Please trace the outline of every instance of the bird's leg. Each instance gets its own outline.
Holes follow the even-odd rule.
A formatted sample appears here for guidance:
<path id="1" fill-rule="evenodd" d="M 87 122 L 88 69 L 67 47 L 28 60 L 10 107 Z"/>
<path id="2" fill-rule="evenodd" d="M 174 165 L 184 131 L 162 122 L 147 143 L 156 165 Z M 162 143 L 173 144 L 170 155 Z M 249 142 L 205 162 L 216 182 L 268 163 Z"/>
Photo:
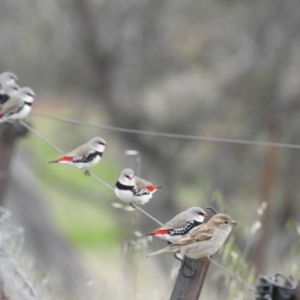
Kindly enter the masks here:
<path id="1" fill-rule="evenodd" d="M 87 176 L 90 176 L 91 174 L 89 170 L 87 170 L 83 173 Z"/>

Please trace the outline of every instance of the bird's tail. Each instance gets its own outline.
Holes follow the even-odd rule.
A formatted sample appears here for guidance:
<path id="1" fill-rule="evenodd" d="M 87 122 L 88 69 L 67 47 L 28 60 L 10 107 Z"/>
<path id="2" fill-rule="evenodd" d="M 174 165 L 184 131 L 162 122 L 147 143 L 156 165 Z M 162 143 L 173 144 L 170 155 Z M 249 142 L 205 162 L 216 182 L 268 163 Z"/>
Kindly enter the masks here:
<path id="1" fill-rule="evenodd" d="M 143 235 L 146 237 L 147 236 L 153 236 L 155 234 L 151 233 L 148 233 Z"/>
<path id="2" fill-rule="evenodd" d="M 177 247 L 172 246 L 168 246 L 164 248 L 155 252 L 153 252 L 147 255 L 146 258 L 159 254 L 170 252 L 177 252 L 179 249 L 178 245 Z"/>
<path id="3" fill-rule="evenodd" d="M 162 186 L 158 186 L 152 185 L 150 186 L 149 187 L 148 185 L 147 190 L 153 193 L 158 189 L 162 188 Z"/>
<path id="4" fill-rule="evenodd" d="M 58 160 L 52 160 L 54 161 L 50 161 L 47 163 L 58 163 Z"/>
<path id="5" fill-rule="evenodd" d="M 153 235 L 151 236 L 161 235 L 168 234 L 170 231 L 170 229 L 157 229 L 152 232 L 144 235 L 146 236 L 150 236 Z"/>

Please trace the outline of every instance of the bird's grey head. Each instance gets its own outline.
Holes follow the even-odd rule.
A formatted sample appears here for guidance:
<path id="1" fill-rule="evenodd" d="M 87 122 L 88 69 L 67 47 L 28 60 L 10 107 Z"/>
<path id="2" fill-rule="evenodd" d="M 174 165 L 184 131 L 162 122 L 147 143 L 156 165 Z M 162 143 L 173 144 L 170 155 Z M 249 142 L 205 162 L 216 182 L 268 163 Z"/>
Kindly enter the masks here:
<path id="1" fill-rule="evenodd" d="M 134 172 L 132 169 L 128 168 L 125 168 L 121 173 L 119 178 L 119 182 L 120 182 L 125 185 L 131 186 L 135 185 L 135 181 Z"/>
<path id="2" fill-rule="evenodd" d="M 99 137 L 95 137 L 88 142 L 89 147 L 90 147 L 95 150 L 101 152 L 102 152 L 106 149 L 105 148 L 107 145 L 106 141 L 103 138 Z"/>
<path id="3" fill-rule="evenodd" d="M 11 97 L 18 94 L 18 93 L 20 89 L 19 84 L 18 86 L 15 82 L 14 84 L 6 86 L 3 88 L 4 94 L 5 94 Z"/>
<path id="4" fill-rule="evenodd" d="M 3 88 L 10 85 L 15 84 L 18 80 L 18 78 L 14 73 L 10 72 L 4 72 L 0 74 L 0 83 Z"/>
<path id="5" fill-rule="evenodd" d="M 24 87 L 20 88 L 18 92 L 18 96 L 19 96 L 21 100 L 27 103 L 32 103 L 34 100 L 35 96 L 36 96 L 34 92 L 31 88 L 27 87 Z"/>
<path id="6" fill-rule="evenodd" d="M 188 215 L 188 217 L 193 219 L 198 222 L 203 223 L 204 219 L 208 216 L 206 212 L 200 207 L 191 207 L 186 211 Z"/>

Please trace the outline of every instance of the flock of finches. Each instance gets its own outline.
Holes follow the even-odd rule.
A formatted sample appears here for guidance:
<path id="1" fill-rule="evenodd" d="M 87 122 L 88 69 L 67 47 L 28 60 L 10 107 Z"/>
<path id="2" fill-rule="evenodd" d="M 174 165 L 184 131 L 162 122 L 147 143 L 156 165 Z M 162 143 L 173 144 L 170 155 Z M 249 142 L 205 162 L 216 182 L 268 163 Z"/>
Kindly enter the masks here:
<path id="1" fill-rule="evenodd" d="M 237 224 L 231 217 L 225 214 L 215 214 L 208 222 L 203 224 L 203 222 L 207 214 L 201 207 L 192 207 L 179 214 L 156 230 L 149 234 L 168 241 L 169 245 L 161 250 L 151 253 L 146 257 L 166 252 L 180 253 L 188 257 L 195 259 L 206 257 L 208 258 L 216 252 L 223 244 L 231 231 L 232 227 Z M 25 119 L 30 113 L 35 94 L 31 88 L 25 87 L 20 88 L 17 84 L 18 79 L 16 75 L 11 72 L 5 72 L 0 74 L 0 123 L 9 122 L 14 122 Z M 135 176 L 133 169 L 126 168 L 121 173 L 115 185 L 114 191 L 117 197 L 124 202 L 133 206 L 136 204 L 145 204 L 150 200 L 159 187 L 150 182 Z M 100 162 L 104 151 L 107 145 L 106 141 L 100 137 L 94 137 L 93 139 L 53 161 L 49 163 L 67 164 L 84 171 L 86 175 L 90 175 L 89 168 Z"/>

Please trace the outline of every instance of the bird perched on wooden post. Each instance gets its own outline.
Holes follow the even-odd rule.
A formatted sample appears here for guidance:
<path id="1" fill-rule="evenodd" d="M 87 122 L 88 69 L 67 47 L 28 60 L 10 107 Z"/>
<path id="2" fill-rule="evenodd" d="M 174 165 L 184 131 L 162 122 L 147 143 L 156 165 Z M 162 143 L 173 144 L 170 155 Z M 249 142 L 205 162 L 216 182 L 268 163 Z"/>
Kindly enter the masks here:
<path id="1" fill-rule="evenodd" d="M 94 137 L 93 139 L 71 151 L 58 158 L 57 160 L 51 161 L 48 163 L 54 163 L 67 164 L 77 168 L 85 171 L 85 175 L 90 175 L 89 168 L 99 163 L 103 155 L 103 153 L 107 145 L 106 141 L 100 137 Z"/>
<path id="2" fill-rule="evenodd" d="M 173 243 L 181 238 L 186 234 L 192 229 L 197 226 L 202 224 L 204 220 L 208 215 L 201 207 L 191 207 L 185 211 L 180 213 L 173 218 L 151 233 L 146 235 L 152 235 L 168 241 Z"/>
<path id="3" fill-rule="evenodd" d="M 10 72 L 4 72 L 0 74 L 0 88 L 3 89 L 8 86 L 15 84 L 18 80 L 18 78 L 14 73 Z"/>
<path id="4" fill-rule="evenodd" d="M 21 120 L 27 117 L 31 110 L 31 107 L 35 97 L 35 93 L 34 92 L 31 88 L 27 87 L 22 87 L 17 91 L 5 102 L 3 104 L 0 109 L 0 123 L 9 122 L 14 122 L 20 120 Z"/>
<path id="5" fill-rule="evenodd" d="M 153 193 L 157 191 L 158 188 L 162 188 L 159 186 L 157 186 L 152 183 L 138 177 L 134 175 L 134 170 L 127 168 L 122 171 L 116 184 L 114 189 L 115 193 L 118 198 L 126 203 L 131 204 L 144 204 L 148 202 L 152 197 Z"/>
<path id="6" fill-rule="evenodd" d="M 237 224 L 237 222 L 231 219 L 231 217 L 225 214 L 216 214 L 206 223 L 198 226 L 194 228 L 180 239 L 168 246 L 162 249 L 152 253 L 148 254 L 146 257 L 168 252 L 179 253 L 193 259 L 197 259 L 205 257 L 210 258 L 223 244 L 227 238 L 230 233 L 233 226 Z"/>

